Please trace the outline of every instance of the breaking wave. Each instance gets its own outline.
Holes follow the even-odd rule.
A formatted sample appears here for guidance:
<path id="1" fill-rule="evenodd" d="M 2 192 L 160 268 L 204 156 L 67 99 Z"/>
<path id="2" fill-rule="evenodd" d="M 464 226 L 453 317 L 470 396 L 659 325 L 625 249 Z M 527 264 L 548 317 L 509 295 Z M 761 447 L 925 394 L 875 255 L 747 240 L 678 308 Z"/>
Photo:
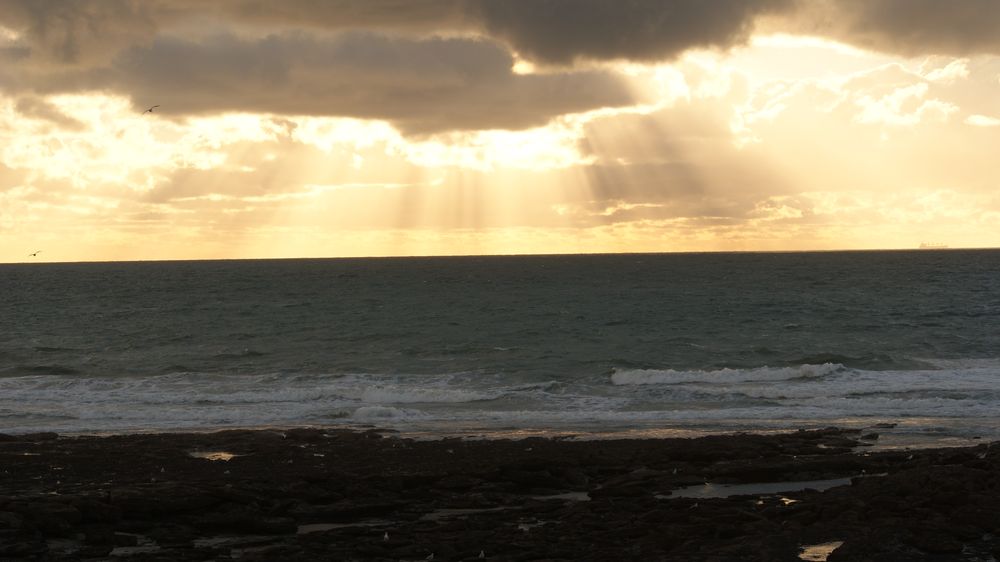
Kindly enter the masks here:
<path id="1" fill-rule="evenodd" d="M 375 386 L 367 388 L 362 392 L 361 398 L 364 402 L 373 403 L 454 403 L 484 401 L 495 399 L 497 394 L 465 390 L 438 388 L 416 388 Z"/>
<path id="2" fill-rule="evenodd" d="M 616 385 L 645 385 L 691 383 L 730 384 L 744 382 L 786 381 L 795 379 L 820 378 L 846 370 L 842 364 L 827 363 L 818 365 L 802 365 L 791 367 L 765 367 L 750 369 L 733 369 L 727 368 L 709 371 L 697 370 L 667 370 L 644 369 L 615 370 L 610 380 Z"/>

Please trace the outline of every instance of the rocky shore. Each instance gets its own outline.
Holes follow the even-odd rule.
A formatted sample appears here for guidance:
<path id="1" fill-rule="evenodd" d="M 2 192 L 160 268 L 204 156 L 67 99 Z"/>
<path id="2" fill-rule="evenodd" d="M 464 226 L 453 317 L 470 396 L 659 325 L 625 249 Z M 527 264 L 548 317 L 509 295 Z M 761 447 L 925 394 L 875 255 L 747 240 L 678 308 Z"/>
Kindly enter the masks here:
<path id="1" fill-rule="evenodd" d="M 302 428 L 290 430 L 245 430 L 210 433 L 66 437 L 49 434 L 0 437 L 0 560 L 478 560 L 720 560 L 914 560 L 1000 560 L 1000 446 L 872 452 L 873 433 L 832 429 L 773 435 L 737 435 L 682 439 L 584 441 L 561 439 L 415 441 L 383 433 Z"/>

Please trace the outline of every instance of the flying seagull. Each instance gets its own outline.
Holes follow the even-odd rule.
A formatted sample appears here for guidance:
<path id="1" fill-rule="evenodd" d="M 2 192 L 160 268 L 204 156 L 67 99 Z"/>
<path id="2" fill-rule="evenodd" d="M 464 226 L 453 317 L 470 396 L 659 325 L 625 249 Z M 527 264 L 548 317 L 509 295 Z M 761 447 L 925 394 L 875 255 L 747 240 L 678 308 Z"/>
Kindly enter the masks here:
<path id="1" fill-rule="evenodd" d="M 153 105 L 144 111 L 143 114 L 148 113 L 153 113 L 153 110 L 158 107 L 161 107 L 158 105 Z"/>
<path id="2" fill-rule="evenodd" d="M 29 257 L 35 257 L 42 251 L 40 250 L 34 252 L 29 254 Z"/>

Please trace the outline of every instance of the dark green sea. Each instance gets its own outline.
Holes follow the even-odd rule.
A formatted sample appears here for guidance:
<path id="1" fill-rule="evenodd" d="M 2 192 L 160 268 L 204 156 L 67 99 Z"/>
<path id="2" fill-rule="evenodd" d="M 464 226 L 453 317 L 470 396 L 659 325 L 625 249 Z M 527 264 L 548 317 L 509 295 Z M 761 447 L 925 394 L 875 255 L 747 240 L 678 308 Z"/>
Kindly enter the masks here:
<path id="1" fill-rule="evenodd" d="M 161 262 L 0 265 L 0 431 L 110 432 L 274 425 L 372 425 L 432 434 L 489 434 L 526 431 L 602 434 L 765 430 L 814 426 L 895 424 L 896 433 L 951 438 L 1000 437 L 1000 250 L 869 252 L 660 254 Z"/>

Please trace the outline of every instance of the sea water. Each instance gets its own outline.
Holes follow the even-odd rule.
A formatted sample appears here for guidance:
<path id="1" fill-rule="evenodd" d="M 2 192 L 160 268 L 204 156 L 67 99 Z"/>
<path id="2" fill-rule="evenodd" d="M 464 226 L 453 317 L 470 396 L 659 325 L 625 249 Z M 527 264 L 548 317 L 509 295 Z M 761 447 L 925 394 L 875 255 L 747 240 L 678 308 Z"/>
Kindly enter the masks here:
<path id="1" fill-rule="evenodd" d="M 928 436 L 938 439 L 1000 438 L 1000 250 L 901 252 L 737 253 L 155 262 L 0 265 L 0 432 L 112 432 L 304 425 L 390 428 L 416 435 L 542 433 L 602 435 L 761 431 L 823 426 L 882 427 L 882 433 Z"/>

